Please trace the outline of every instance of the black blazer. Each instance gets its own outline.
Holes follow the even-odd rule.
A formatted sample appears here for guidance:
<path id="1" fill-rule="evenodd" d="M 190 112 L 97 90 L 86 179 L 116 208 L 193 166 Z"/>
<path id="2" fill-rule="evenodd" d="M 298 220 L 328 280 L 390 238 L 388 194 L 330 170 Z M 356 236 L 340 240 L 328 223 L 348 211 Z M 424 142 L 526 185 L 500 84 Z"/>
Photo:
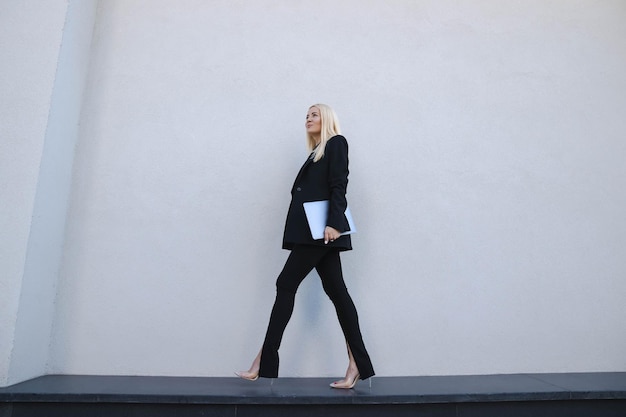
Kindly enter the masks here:
<path id="1" fill-rule="evenodd" d="M 348 181 L 348 144 L 345 138 L 338 134 L 327 141 L 324 156 L 318 161 L 314 163 L 310 155 L 300 170 L 294 182 L 291 192 L 292 198 L 286 220 L 283 241 L 283 249 L 292 249 L 295 244 L 303 244 L 336 247 L 342 250 L 352 250 L 350 235 L 341 236 L 333 242 L 324 243 L 323 239 L 313 240 L 306 218 L 303 206 L 304 202 L 324 200 L 329 200 L 329 210 L 327 224 L 340 232 L 349 231 L 348 222 L 344 214 L 347 206 L 346 193 Z"/>

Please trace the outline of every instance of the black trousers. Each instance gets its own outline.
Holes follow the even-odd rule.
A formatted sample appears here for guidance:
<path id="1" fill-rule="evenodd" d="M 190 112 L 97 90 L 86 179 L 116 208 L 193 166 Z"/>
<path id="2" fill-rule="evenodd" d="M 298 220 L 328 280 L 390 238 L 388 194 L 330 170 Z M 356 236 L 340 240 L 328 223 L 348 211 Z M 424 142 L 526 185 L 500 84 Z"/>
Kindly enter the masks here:
<path id="1" fill-rule="evenodd" d="M 359 371 L 361 380 L 375 375 L 370 359 L 363 342 L 356 309 L 344 283 L 341 266 L 339 250 L 335 248 L 307 245 L 297 245 L 292 250 L 276 282 L 277 292 L 262 350 L 259 375 L 263 377 L 274 378 L 278 377 L 279 359 L 278 352 L 284 331 L 291 317 L 293 311 L 296 292 L 300 284 L 314 267 L 321 278 L 324 290 L 334 304 L 341 328 L 352 353 Z"/>

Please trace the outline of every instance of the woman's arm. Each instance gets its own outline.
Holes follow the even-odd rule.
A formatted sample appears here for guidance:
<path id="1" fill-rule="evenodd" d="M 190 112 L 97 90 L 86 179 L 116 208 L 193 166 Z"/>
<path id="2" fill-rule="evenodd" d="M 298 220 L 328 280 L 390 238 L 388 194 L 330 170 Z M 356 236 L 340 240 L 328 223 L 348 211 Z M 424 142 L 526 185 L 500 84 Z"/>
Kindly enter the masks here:
<path id="1" fill-rule="evenodd" d="M 329 158 L 328 168 L 329 204 L 329 211 L 328 215 L 327 226 L 339 233 L 349 230 L 348 224 L 344 214 L 347 207 L 346 192 L 347 188 L 349 171 L 348 166 L 348 144 L 346 140 L 343 136 L 335 136 L 326 143 L 325 156 Z M 337 237 L 333 235 L 331 240 Z"/>

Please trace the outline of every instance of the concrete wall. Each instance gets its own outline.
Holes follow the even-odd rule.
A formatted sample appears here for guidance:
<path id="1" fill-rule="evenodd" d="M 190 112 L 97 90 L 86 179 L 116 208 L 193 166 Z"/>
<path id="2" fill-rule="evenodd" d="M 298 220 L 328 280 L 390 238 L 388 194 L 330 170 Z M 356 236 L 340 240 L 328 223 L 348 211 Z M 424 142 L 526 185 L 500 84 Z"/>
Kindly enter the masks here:
<path id="1" fill-rule="evenodd" d="M 66 5 L 60 3 L 45 10 L 39 10 L 40 3 L 20 4 L 16 1 L 0 3 L 0 97 L 0 117 L 0 187 L 2 199 L 0 206 L 0 260 L 1 264 L 0 293 L 0 384 L 5 385 L 8 379 L 14 336 L 31 221 L 50 101 Z"/>
<path id="2" fill-rule="evenodd" d="M 359 228 L 354 251 L 343 256 L 347 284 L 359 309 L 364 335 L 378 375 L 403 375 L 626 370 L 624 324 L 626 292 L 625 150 L 626 70 L 626 8 L 621 1 L 494 2 L 408 1 L 231 2 L 109 0 L 99 5 L 74 165 L 48 372 L 62 373 L 225 376 L 248 365 L 260 346 L 274 295 L 274 281 L 288 253 L 279 249 L 291 182 L 305 157 L 303 120 L 309 104 L 323 101 L 336 108 L 350 144 L 351 172 L 348 197 Z M 302 285 L 281 352 L 281 376 L 340 376 L 346 368 L 345 347 L 331 306 L 314 274 Z"/>
<path id="3" fill-rule="evenodd" d="M 0 385 L 5 385 L 46 373 L 53 321 L 57 279 L 60 267 L 75 145 L 78 137 L 78 126 L 95 12 L 96 1 L 19 2 L 6 0 L 0 6 L 0 60 L 2 69 L 0 83 L 1 108 L 0 143 L 0 170 L 2 203 L 0 210 L 2 257 L 0 261 L 2 276 L 0 283 Z"/>

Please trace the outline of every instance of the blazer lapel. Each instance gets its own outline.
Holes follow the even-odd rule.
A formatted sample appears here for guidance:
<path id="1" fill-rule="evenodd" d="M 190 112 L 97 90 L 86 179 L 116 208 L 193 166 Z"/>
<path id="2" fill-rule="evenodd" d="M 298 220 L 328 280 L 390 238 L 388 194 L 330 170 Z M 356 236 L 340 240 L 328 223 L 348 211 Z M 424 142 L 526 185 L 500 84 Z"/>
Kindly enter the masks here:
<path id="1" fill-rule="evenodd" d="M 312 163 L 313 159 L 309 156 L 303 165 L 300 169 L 297 175 L 293 185 L 292 188 L 292 193 L 293 191 L 300 180 L 307 167 Z"/>

